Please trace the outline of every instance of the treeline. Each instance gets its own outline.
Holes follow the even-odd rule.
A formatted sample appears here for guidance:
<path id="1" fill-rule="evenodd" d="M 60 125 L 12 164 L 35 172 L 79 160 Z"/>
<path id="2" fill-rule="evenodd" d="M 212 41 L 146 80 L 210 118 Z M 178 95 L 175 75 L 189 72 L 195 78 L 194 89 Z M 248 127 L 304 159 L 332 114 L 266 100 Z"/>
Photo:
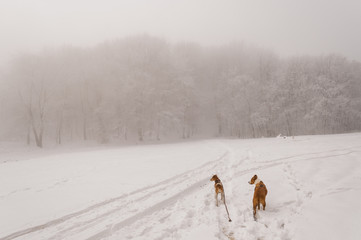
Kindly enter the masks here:
<path id="1" fill-rule="evenodd" d="M 15 60 L 8 71 L 1 75 L 0 98 L 0 139 L 5 140 L 12 139 L 23 140 L 40 147 L 49 142 L 60 144 L 67 141 L 94 140 L 104 143 L 111 141 L 141 141 L 199 137 L 235 137 L 242 138 L 269 137 L 278 135 L 323 134 L 361 131 L 361 64 L 338 55 L 318 56 L 302 56 L 282 59 L 272 52 L 236 43 L 217 47 L 204 47 L 191 43 L 171 44 L 165 40 L 145 35 L 122 39 L 105 43 L 95 47 L 85 49 L 68 47 L 33 55 L 23 55 Z"/>

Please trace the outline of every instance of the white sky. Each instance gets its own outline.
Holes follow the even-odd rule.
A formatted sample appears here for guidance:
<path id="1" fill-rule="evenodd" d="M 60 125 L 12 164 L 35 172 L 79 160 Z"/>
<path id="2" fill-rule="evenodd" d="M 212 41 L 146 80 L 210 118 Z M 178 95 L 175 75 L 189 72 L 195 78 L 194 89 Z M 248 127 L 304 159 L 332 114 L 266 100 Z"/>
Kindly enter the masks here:
<path id="1" fill-rule="evenodd" d="M 238 40 L 270 49 L 283 56 L 298 54 L 318 54 L 338 53 L 357 60 L 361 61 L 361 0 L 25 0 L 24 0 L 0 0 L 0 64 L 6 63 L 11 58 L 24 51 L 33 51 L 66 45 L 81 46 L 91 46 L 104 41 L 136 34 L 146 33 L 164 38 L 171 41 L 193 41 L 208 45 L 222 44 Z"/>

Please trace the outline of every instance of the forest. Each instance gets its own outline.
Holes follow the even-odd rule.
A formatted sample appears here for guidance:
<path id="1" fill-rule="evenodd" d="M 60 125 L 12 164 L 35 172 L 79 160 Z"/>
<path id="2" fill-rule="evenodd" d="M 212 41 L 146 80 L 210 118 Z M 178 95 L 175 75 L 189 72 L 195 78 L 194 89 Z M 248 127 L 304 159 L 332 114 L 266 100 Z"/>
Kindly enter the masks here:
<path id="1" fill-rule="evenodd" d="M 203 46 L 190 42 L 172 43 L 164 39 L 147 35 L 139 35 L 105 42 L 93 47 L 82 48 L 69 46 L 31 54 L 23 54 L 12 61 L 7 68 L 0 71 L 0 141 L 19 141 L 40 147 L 52 144 L 85 141 L 94 141 L 99 143 L 120 142 L 162 141 L 182 139 L 223 137 L 242 138 L 276 137 L 280 134 L 290 136 L 316 134 L 331 134 L 361 131 L 361 63 L 336 54 L 317 56 L 303 56 L 281 57 L 272 51 L 240 42 L 236 42 L 221 46 Z"/>

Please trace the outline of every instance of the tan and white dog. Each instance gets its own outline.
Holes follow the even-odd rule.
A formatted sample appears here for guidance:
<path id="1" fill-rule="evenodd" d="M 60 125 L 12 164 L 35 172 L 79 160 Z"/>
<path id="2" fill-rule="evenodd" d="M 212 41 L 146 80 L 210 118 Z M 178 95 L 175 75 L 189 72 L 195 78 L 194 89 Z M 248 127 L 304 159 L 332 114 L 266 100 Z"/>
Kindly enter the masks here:
<path id="1" fill-rule="evenodd" d="M 232 221 L 229 216 L 229 214 L 225 199 L 225 195 L 223 185 L 221 181 L 218 177 L 217 175 L 213 175 L 213 176 L 210 180 L 210 181 L 214 181 L 216 183 L 214 184 L 215 192 L 216 205 L 218 208 L 218 194 L 221 194 L 221 199 L 223 202 L 225 206 L 227 213 L 229 221 L 230 222 Z"/>
<path id="2" fill-rule="evenodd" d="M 257 175 L 254 175 L 250 181 L 248 183 L 252 185 L 252 184 L 256 184 L 255 185 L 253 200 L 253 214 L 255 219 L 256 217 L 256 210 L 257 206 L 259 211 L 260 209 L 260 204 L 262 204 L 263 208 L 263 210 L 265 210 L 266 204 L 266 196 L 268 192 L 266 187 L 264 183 L 259 179 Z"/>

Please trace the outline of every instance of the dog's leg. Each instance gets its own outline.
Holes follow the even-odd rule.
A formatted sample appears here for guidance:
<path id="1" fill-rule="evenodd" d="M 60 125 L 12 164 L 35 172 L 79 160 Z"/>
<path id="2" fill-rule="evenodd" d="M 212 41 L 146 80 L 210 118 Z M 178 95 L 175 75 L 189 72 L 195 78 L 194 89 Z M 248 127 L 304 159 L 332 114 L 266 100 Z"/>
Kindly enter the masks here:
<path id="1" fill-rule="evenodd" d="M 257 204 L 257 199 L 254 198 L 253 201 L 253 215 L 255 220 L 256 216 L 256 212 L 257 206 L 258 202 Z"/>
<path id="2" fill-rule="evenodd" d="M 262 199 L 261 202 L 263 207 L 263 211 L 264 209 L 265 211 L 266 203 L 265 199 Z"/>
<path id="3" fill-rule="evenodd" d="M 216 191 L 215 195 L 216 205 L 218 208 L 218 193 Z"/>

